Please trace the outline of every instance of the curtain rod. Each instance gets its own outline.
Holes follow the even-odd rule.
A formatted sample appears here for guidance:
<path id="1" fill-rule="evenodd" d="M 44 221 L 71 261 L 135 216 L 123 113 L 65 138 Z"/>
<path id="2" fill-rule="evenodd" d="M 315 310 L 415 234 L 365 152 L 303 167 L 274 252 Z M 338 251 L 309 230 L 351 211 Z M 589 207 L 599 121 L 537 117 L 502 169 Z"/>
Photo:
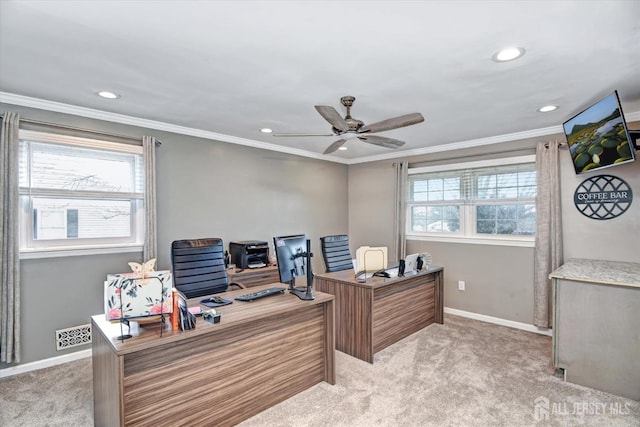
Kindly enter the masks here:
<path id="1" fill-rule="evenodd" d="M 519 152 L 524 153 L 529 152 L 529 154 L 535 153 L 535 147 L 528 147 L 524 148 L 515 148 L 506 150 L 487 152 L 480 153 L 471 155 L 467 155 L 442 159 L 430 160 L 426 160 L 414 162 L 409 162 L 408 168 L 414 168 L 426 163 L 439 162 L 444 162 L 443 164 L 455 162 L 466 159 L 472 159 L 476 158 L 480 156 L 488 156 L 500 154 L 507 154 Z"/>
<path id="2" fill-rule="evenodd" d="M 502 154 L 508 154 L 514 152 L 523 152 L 530 151 L 535 152 L 535 147 L 531 147 L 529 148 L 515 148 L 507 150 L 488 152 L 484 153 L 480 153 L 473 155 L 467 155 L 459 157 L 454 157 L 445 159 L 433 160 L 420 161 L 413 163 L 409 163 L 409 168 L 416 167 L 415 165 L 419 165 L 424 163 L 433 162 L 447 161 L 452 160 L 458 160 L 472 158 L 480 156 Z M 555 140 L 559 143 L 559 149 L 567 149 L 568 145 L 564 142 Z M 545 148 L 549 148 L 548 147 L 549 142 L 545 143 Z M 395 163 L 392 165 L 395 166 Z"/>
<path id="3" fill-rule="evenodd" d="M 47 122 L 31 119 L 20 117 L 21 122 L 43 126 L 69 130 L 99 135 L 118 138 L 121 139 L 138 142 L 141 142 L 142 138 L 137 138 L 129 136 L 116 134 L 94 130 L 59 124 Z M 156 146 L 160 146 L 162 143 L 162 141 L 156 139 Z M 0 114 L 0 118 L 4 119 L 4 114 Z"/>

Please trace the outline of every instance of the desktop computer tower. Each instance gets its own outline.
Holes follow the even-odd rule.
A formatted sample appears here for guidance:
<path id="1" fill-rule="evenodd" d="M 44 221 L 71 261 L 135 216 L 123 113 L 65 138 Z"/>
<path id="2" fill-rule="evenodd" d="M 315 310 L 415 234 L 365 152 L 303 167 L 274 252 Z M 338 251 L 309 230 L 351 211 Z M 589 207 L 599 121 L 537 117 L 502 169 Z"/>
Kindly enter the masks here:
<path id="1" fill-rule="evenodd" d="M 237 268 L 245 269 L 246 268 L 255 268 L 264 267 L 269 264 L 269 247 L 267 242 L 261 241 L 234 241 L 229 243 L 229 251 L 231 259 L 231 263 L 235 264 Z"/>

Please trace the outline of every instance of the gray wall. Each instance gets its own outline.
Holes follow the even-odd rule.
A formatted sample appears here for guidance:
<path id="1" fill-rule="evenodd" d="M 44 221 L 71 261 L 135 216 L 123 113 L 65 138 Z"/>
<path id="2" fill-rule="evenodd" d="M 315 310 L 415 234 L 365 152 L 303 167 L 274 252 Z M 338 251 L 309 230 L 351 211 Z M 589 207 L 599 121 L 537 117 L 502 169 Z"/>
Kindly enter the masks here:
<path id="1" fill-rule="evenodd" d="M 605 169 L 595 173 L 575 175 L 568 153 L 560 153 L 566 155 L 561 157 L 562 201 L 564 259 L 577 258 L 631 262 L 640 262 L 640 160 L 631 163 Z M 625 181 L 632 189 L 634 198 L 628 210 L 619 217 L 608 220 L 597 220 L 589 218 L 580 213 L 573 203 L 573 196 L 576 189 L 584 180 L 596 175 L 612 175 Z"/>
<path id="2" fill-rule="evenodd" d="M 446 307 L 528 324 L 533 324 L 533 260 L 534 248 L 473 244 L 432 242 L 415 240 L 409 240 L 407 244 L 407 253 L 428 252 L 433 256 L 433 264 L 444 267 L 444 303 Z M 465 291 L 458 290 L 458 280 L 465 280 Z"/>
<path id="3" fill-rule="evenodd" d="M 272 236 L 305 233 L 312 241 L 312 248 L 316 255 L 312 261 L 316 271 L 324 271 L 318 238 L 327 234 L 347 233 L 348 226 L 347 166 L 343 165 L 270 151 L 176 135 L 161 137 L 163 143 L 158 152 L 158 266 L 170 268 L 169 248 L 172 240 L 202 237 L 221 237 L 225 243 L 236 240 L 263 240 L 272 243 Z"/>
<path id="4" fill-rule="evenodd" d="M 348 211 L 349 217 L 349 241 L 352 254 L 355 258 L 355 250 L 361 246 L 388 246 L 390 260 L 396 256 L 392 252 L 394 237 L 394 231 L 393 226 L 394 212 L 395 171 L 392 162 L 375 162 L 349 166 L 349 207 Z"/>
<path id="5" fill-rule="evenodd" d="M 348 233 L 348 197 L 346 165 L 220 142 L 10 105 L 0 105 L 0 110 L 16 111 L 26 118 L 137 137 L 151 134 L 164 142 L 157 152 L 158 236 L 158 269 L 170 269 L 170 242 L 176 239 L 206 237 L 221 237 L 227 246 L 231 240 L 271 240 L 274 235 L 305 233 L 311 240 L 314 253 L 313 266 L 316 271 L 325 271 L 318 242 L 321 235 Z M 22 310 L 21 317 L 22 360 L 26 363 L 89 348 L 85 346 L 56 352 L 55 330 L 89 323 L 91 315 L 103 313 L 103 282 L 107 273 L 129 271 L 127 261 L 142 260 L 139 253 L 26 260 L 21 261 Z"/>

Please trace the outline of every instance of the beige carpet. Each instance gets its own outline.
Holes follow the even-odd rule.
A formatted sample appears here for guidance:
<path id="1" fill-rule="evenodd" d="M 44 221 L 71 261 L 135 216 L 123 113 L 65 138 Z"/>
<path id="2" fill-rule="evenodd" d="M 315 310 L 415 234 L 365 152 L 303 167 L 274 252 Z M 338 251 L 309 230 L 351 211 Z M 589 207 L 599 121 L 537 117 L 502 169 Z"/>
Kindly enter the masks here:
<path id="1" fill-rule="evenodd" d="M 505 426 L 640 426 L 640 403 L 587 388 L 567 383 L 553 376 L 553 369 L 550 363 L 551 338 L 450 315 L 445 315 L 445 325 L 432 325 L 377 354 L 373 366 L 337 351 L 337 383 L 333 386 L 322 383 L 241 423 L 242 427 L 269 426 Z M 67 364 L 0 380 L 0 426 L 93 426 L 91 363 L 89 358 Z"/>

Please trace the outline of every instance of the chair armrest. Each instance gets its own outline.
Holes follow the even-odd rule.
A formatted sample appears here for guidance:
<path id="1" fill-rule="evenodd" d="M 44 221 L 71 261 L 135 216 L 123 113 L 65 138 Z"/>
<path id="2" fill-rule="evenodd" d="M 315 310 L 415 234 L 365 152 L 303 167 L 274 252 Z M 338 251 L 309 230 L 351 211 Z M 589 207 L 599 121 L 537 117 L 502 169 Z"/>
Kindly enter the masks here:
<path id="1" fill-rule="evenodd" d="M 240 289 L 246 289 L 246 285 L 245 287 L 244 285 L 240 283 L 233 282 L 229 284 L 229 287 L 234 286 L 238 287 Z"/>

